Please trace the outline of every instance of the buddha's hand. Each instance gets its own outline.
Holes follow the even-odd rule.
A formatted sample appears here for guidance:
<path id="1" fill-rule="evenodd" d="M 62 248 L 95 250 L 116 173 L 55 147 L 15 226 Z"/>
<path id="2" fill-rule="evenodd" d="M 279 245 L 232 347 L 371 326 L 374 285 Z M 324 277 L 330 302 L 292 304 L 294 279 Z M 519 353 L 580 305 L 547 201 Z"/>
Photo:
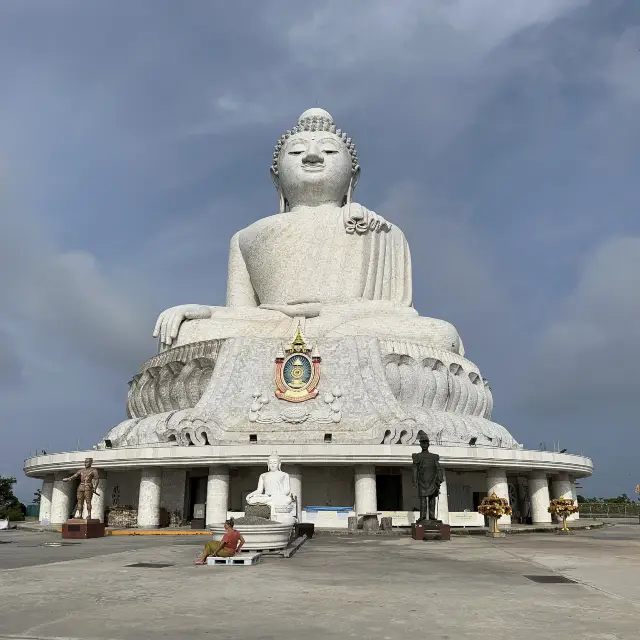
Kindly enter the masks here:
<path id="1" fill-rule="evenodd" d="M 310 318 L 317 317 L 320 313 L 322 307 L 320 303 L 307 302 L 305 303 L 292 303 L 283 305 L 273 304 L 261 304 L 259 308 L 270 310 L 277 311 L 291 317 L 301 317 Z"/>
<path id="2" fill-rule="evenodd" d="M 364 234 L 368 232 L 385 231 L 391 230 L 392 225 L 381 216 L 357 203 L 352 203 L 343 207 L 343 217 L 346 231 L 350 234 L 355 233 L 360 234 Z"/>
<path id="3" fill-rule="evenodd" d="M 154 337 L 158 337 L 161 345 L 169 347 L 177 337 L 182 323 L 187 320 L 206 319 L 212 317 L 212 309 L 206 305 L 188 304 L 170 308 L 162 312 L 158 317 L 153 334 Z"/>

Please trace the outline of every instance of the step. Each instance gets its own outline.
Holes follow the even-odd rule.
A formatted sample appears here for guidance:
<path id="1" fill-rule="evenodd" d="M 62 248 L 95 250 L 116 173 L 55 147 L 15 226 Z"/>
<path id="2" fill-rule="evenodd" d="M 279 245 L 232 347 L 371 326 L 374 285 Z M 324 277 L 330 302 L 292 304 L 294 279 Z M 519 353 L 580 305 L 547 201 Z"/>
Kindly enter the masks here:
<path id="1" fill-rule="evenodd" d="M 260 562 L 262 554 L 260 553 L 242 553 L 239 555 L 226 558 L 224 557 L 209 556 L 207 559 L 207 565 L 217 566 L 218 565 L 254 565 Z"/>

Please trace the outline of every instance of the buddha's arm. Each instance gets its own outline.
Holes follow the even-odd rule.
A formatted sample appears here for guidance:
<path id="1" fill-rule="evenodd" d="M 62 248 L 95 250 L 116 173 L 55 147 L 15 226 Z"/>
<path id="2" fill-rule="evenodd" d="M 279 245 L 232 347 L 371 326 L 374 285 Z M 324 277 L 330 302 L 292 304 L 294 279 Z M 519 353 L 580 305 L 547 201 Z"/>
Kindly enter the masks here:
<path id="1" fill-rule="evenodd" d="M 229 256 L 228 271 L 227 296 L 227 306 L 232 307 L 256 307 L 260 305 L 250 280 L 250 276 L 239 246 L 239 231 L 231 239 Z"/>
<path id="2" fill-rule="evenodd" d="M 284 478 L 284 491 L 285 495 L 290 496 L 291 494 L 290 476 L 287 473 Z"/>

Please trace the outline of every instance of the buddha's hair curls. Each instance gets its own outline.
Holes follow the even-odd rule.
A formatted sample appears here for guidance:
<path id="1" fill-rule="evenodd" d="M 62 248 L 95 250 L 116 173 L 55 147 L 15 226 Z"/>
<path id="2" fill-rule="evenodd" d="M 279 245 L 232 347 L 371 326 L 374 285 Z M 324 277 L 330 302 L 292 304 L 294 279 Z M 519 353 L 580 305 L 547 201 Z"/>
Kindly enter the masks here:
<path id="1" fill-rule="evenodd" d="M 357 153 L 354 141 L 342 129 L 337 129 L 333 121 L 329 118 L 318 115 L 314 115 L 309 117 L 300 118 L 297 125 L 293 128 L 285 132 L 279 139 L 275 146 L 271 168 L 272 173 L 276 176 L 278 175 L 278 164 L 280 152 L 288 138 L 297 133 L 304 131 L 326 131 L 334 134 L 338 136 L 346 146 L 351 157 L 352 165 L 352 170 L 354 174 L 359 167 Z"/>

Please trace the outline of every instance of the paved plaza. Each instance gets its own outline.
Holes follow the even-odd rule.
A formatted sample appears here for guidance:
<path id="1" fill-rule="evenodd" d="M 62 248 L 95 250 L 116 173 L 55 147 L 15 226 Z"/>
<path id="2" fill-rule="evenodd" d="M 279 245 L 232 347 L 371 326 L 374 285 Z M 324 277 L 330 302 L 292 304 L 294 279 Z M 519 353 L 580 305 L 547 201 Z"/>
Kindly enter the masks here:
<path id="1" fill-rule="evenodd" d="M 62 541 L 57 534 L 17 531 L 0 533 L 0 638 L 150 639 L 155 638 L 277 639 L 300 636 L 311 640 L 331 638 L 405 639 L 415 637 L 452 639 L 583 639 L 630 640 L 638 638 L 640 587 L 640 526 L 630 524 L 576 533 L 568 537 L 553 534 L 515 535 L 497 540 L 474 536 L 453 538 L 450 543 L 413 541 L 408 537 L 315 537 L 290 559 L 267 557 L 256 567 L 198 567 L 191 564 L 202 546 L 202 537 L 124 537 L 89 540 L 63 546 L 45 546 Z M 525 576 L 568 577 L 575 583 L 538 583 Z M 135 563 L 163 563 L 165 567 L 133 567 Z"/>

